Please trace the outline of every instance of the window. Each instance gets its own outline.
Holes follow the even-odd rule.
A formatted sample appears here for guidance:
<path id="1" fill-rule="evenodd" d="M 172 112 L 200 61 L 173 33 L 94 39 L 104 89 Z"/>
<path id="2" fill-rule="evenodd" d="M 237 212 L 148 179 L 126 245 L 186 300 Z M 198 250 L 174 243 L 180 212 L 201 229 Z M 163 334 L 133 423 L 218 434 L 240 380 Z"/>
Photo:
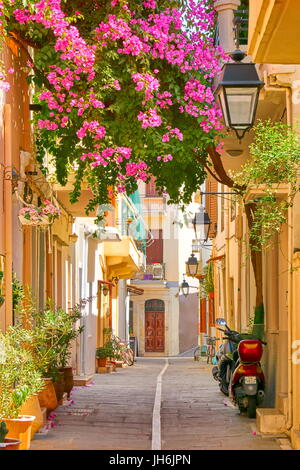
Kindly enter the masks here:
<path id="1" fill-rule="evenodd" d="M 146 184 L 146 197 L 158 197 L 159 195 L 157 191 L 155 182 L 155 178 L 152 176 L 150 181 Z"/>
<path id="2" fill-rule="evenodd" d="M 157 299 L 150 299 L 152 300 L 147 300 L 145 303 L 145 310 L 146 312 L 155 311 L 155 312 L 160 311 L 164 312 L 164 301 Z"/>
<path id="3" fill-rule="evenodd" d="M 152 244 L 146 248 L 146 252 L 147 264 L 149 265 L 154 263 L 158 263 L 162 264 L 163 262 L 163 233 L 162 229 L 158 229 L 160 230 L 151 230 L 154 240 Z"/>
<path id="4" fill-rule="evenodd" d="M 134 330 L 133 319 L 133 302 L 131 299 L 129 302 L 129 333 L 132 334 Z"/>

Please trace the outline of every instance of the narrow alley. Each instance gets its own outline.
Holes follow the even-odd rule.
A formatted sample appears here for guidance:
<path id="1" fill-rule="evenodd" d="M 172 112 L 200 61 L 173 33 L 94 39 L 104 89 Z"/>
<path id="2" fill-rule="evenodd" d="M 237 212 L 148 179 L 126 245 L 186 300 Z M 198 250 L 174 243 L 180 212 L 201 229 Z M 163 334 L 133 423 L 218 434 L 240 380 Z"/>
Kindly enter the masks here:
<path id="1" fill-rule="evenodd" d="M 262 450 L 279 450 L 286 447 L 287 440 L 281 436 L 262 437 L 255 429 L 255 421 L 241 415 L 219 391 L 210 374 L 210 367 L 203 363 L 195 363 L 192 358 L 139 358 L 133 367 L 118 370 L 109 374 L 97 374 L 89 387 L 74 387 L 72 394 L 73 401 L 57 408 L 54 419 L 55 425 L 46 433 L 37 433 L 31 445 L 31 450 L 114 450 L 149 450 L 153 448 L 153 443 L 158 442 L 162 450 L 219 450 L 233 449 Z M 160 398 L 158 385 L 160 378 L 162 383 L 161 401 L 157 403 Z M 153 404 L 160 405 L 160 421 Z"/>

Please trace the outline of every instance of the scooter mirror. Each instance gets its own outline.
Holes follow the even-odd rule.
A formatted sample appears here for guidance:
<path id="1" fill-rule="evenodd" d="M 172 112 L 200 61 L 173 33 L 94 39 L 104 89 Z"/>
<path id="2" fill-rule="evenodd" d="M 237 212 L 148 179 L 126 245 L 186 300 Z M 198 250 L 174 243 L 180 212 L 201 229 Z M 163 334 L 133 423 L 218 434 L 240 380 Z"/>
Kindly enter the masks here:
<path id="1" fill-rule="evenodd" d="M 226 325 L 226 320 L 223 318 L 217 318 L 216 321 L 217 324 L 220 325 Z"/>

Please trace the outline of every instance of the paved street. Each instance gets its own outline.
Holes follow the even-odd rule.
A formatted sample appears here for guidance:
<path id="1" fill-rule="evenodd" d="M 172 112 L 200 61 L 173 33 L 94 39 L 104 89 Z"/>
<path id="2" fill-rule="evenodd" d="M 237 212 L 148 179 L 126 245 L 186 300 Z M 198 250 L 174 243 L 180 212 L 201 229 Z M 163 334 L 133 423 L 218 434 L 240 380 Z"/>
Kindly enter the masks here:
<path id="1" fill-rule="evenodd" d="M 96 375 L 93 384 L 88 387 L 76 387 L 72 394 L 73 403 L 69 406 L 63 405 L 56 410 L 55 425 L 47 434 L 38 434 L 32 443 L 31 450 L 54 449 L 136 449 L 144 450 L 152 448 L 152 425 L 155 434 L 159 432 L 159 423 L 153 411 L 157 388 L 157 378 L 162 371 L 161 420 L 161 449 L 172 450 L 181 449 L 185 450 L 210 449 L 259 449 L 281 450 L 280 441 L 274 437 L 263 437 L 255 433 L 255 421 L 239 415 L 237 409 L 233 408 L 219 391 L 210 374 L 210 367 L 205 364 L 195 363 L 192 358 L 177 358 L 161 359 L 143 358 L 138 360 L 135 366 L 124 369 L 118 369 L 115 373 Z"/>

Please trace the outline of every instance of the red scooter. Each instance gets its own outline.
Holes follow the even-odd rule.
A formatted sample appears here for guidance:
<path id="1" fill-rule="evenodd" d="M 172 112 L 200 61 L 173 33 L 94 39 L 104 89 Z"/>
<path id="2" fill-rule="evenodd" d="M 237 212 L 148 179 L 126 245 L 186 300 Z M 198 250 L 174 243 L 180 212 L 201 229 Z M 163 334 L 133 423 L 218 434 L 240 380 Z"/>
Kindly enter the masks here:
<path id="1" fill-rule="evenodd" d="M 263 353 L 263 345 L 268 344 L 252 335 L 248 334 L 241 334 L 232 330 L 225 324 L 226 330 L 218 329 L 226 334 L 224 338 L 238 345 L 236 350 L 232 353 L 232 358 L 231 373 L 229 385 L 229 396 L 232 401 L 242 412 L 246 411 L 249 418 L 255 418 L 256 414 L 256 409 L 263 401 L 265 393 L 265 378 L 260 363 Z"/>

